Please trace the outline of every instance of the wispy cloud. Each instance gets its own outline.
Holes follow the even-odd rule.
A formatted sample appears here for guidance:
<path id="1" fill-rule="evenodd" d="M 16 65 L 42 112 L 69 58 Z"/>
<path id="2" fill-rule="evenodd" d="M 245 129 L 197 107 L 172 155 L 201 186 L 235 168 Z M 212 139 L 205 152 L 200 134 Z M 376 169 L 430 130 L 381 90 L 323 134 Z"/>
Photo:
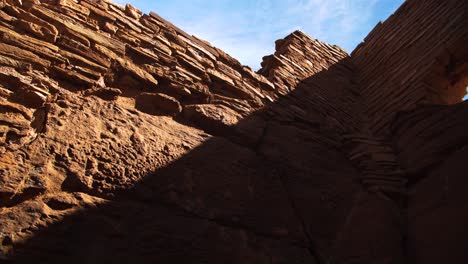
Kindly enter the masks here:
<path id="1" fill-rule="evenodd" d="M 126 4 L 131 2 L 132 1 L 120 0 L 115 0 L 111 1 L 113 2 L 120 5 L 125 6 Z M 133 1 L 136 2 L 138 1 Z"/>
<path id="2" fill-rule="evenodd" d="M 352 50 L 357 43 L 362 38 L 359 33 L 363 28 L 367 29 L 369 24 L 375 11 L 377 0 L 329 0 L 325 1 L 317 0 L 312 0 L 302 1 L 298 3 L 295 1 L 289 0 L 290 7 L 286 10 L 288 17 L 295 17 L 296 23 L 300 24 L 300 28 L 314 37 L 333 44 L 337 44 L 350 51 Z"/>
<path id="3" fill-rule="evenodd" d="M 386 18 L 403 0 L 388 0 L 384 1 L 372 0 L 261 0 L 239 1 L 227 0 L 194 0 L 189 2 L 184 0 L 158 1 L 152 3 L 148 1 L 130 0 L 133 5 L 146 11 L 153 10 L 189 33 L 209 41 L 214 45 L 224 50 L 242 62 L 256 69 L 259 68 L 262 56 L 274 53 L 274 41 L 297 29 L 304 31 L 311 36 L 333 44 L 337 44 L 350 52 L 359 43 L 378 21 Z"/>

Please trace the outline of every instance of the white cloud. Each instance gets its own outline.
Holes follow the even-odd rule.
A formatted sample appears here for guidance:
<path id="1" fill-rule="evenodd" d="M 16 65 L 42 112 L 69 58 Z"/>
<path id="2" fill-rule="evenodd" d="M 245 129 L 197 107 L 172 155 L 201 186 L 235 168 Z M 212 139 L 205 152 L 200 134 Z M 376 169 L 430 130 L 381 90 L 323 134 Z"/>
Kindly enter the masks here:
<path id="1" fill-rule="evenodd" d="M 374 0 L 253 0 L 249 1 L 217 0 L 194 0 L 190 2 L 171 0 L 170 11 L 161 15 L 189 33 L 209 41 L 214 45 L 222 49 L 245 64 L 258 69 L 263 56 L 268 55 L 274 52 L 274 41 L 285 36 L 295 30 L 300 29 L 313 37 L 342 47 L 350 51 L 360 42 L 376 23 L 375 14 L 382 1 Z M 157 7 L 165 7 L 162 3 L 149 4 L 158 12 Z M 391 0 L 388 2 L 400 2 L 403 0 Z M 132 1 L 138 7 L 138 1 Z"/>
<path id="2" fill-rule="evenodd" d="M 312 36 L 328 42 L 332 42 L 332 44 L 337 44 L 348 50 L 352 48 L 352 44 L 347 44 L 352 42 L 357 33 L 367 24 L 375 11 L 377 0 L 310 0 L 304 1 L 294 4 L 296 1 L 289 0 L 290 8 L 287 10 L 288 16 L 297 17 L 298 22 L 302 25 L 303 30 Z"/>
<path id="3" fill-rule="evenodd" d="M 110 0 L 113 2 L 122 6 L 124 6 L 131 1 L 121 0 Z"/>
<path id="4" fill-rule="evenodd" d="M 358 43 L 346 45 L 352 41 L 356 33 L 369 19 L 374 11 L 376 0 L 326 0 L 317 0 L 299 1 L 287 0 L 280 3 L 274 1 L 256 0 L 252 6 L 253 12 L 221 14 L 213 13 L 196 22 L 188 20 L 186 24 L 181 21 L 181 27 L 193 34 L 209 40 L 215 45 L 222 48 L 242 62 L 258 69 L 262 57 L 274 52 L 274 41 L 285 36 L 295 30 L 299 29 L 318 39 L 340 45 L 349 50 Z"/>

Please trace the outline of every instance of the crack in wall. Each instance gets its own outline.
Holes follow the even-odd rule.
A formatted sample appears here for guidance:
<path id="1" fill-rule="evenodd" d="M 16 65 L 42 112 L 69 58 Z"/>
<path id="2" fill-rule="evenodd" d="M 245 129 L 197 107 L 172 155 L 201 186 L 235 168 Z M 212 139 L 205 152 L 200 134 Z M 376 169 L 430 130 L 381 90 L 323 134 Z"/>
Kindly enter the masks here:
<path id="1" fill-rule="evenodd" d="M 286 184 L 285 180 L 283 176 L 284 172 L 281 168 L 281 172 L 278 175 L 278 179 L 286 195 L 286 199 L 290 207 L 299 221 L 304 235 L 307 240 L 308 246 L 307 248 L 309 253 L 314 259 L 318 264 L 325 264 L 324 257 L 318 252 L 314 243 L 312 237 L 309 232 L 305 221 L 299 210 L 289 189 Z M 263 158 L 268 161 L 268 158 L 260 152 L 260 148 L 262 145 L 268 133 L 269 124 L 268 121 L 262 132 L 262 133 L 253 149 L 255 153 Z"/>

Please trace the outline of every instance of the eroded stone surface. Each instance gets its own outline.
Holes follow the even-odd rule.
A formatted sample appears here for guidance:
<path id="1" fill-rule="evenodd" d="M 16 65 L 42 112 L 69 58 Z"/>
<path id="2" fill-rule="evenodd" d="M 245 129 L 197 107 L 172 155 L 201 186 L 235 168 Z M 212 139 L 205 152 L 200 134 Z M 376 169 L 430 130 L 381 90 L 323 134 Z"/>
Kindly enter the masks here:
<path id="1" fill-rule="evenodd" d="M 181 230 L 180 241 L 169 233 L 158 239 L 176 251 L 167 255 L 157 250 L 142 259 L 165 260 L 169 255 L 179 254 L 184 241 L 190 237 L 194 247 L 188 250 L 194 261 L 219 263 L 229 259 L 234 263 L 292 262 L 311 263 L 326 256 L 316 255 L 315 241 L 327 251 L 332 243 L 335 222 L 321 234 L 325 241 L 310 235 L 321 230 L 313 222 L 313 215 L 302 218 L 307 210 L 307 197 L 296 204 L 289 182 L 302 174 L 301 167 L 291 160 L 281 164 L 286 158 L 263 150 L 264 146 L 278 144 L 275 136 L 272 142 L 266 126 L 274 127 L 274 133 L 281 133 L 284 121 L 294 132 L 294 112 L 302 113 L 299 106 L 280 105 L 269 111 L 249 115 L 275 101 L 286 92 L 278 88 L 275 79 L 258 74 L 208 43 L 184 32 L 154 13 L 145 15 L 130 5 L 122 7 L 107 1 L 84 1 L 1 2 L 0 33 L 1 142 L 1 200 L 2 252 L 25 260 L 43 253 L 58 261 L 44 249 L 51 245 L 36 242 L 58 235 L 54 240 L 59 242 L 63 232 L 55 229 L 55 225 L 64 227 L 82 211 L 95 210 L 96 217 L 132 228 L 155 216 L 144 214 L 136 216 L 129 211 L 156 211 L 162 225 L 170 224 L 173 229 L 184 222 L 200 226 L 199 231 Z M 324 183 L 330 206 L 313 205 L 324 215 L 338 211 L 343 214 L 345 198 L 338 195 L 339 190 L 332 187 L 338 177 Z M 299 44 L 316 41 L 297 31 L 286 39 L 293 39 L 295 49 L 308 50 Z M 318 54 L 314 61 L 318 70 L 328 68 L 339 59 Z M 341 184 L 346 187 L 355 173 L 350 165 L 344 171 L 348 176 Z M 104 246 L 102 254 L 116 260 L 115 248 Z M 62 244 L 69 248 L 84 248 L 79 241 Z M 119 234 L 115 229 L 102 233 L 102 238 Z M 306 122 L 321 122 L 313 115 L 303 117 Z M 298 54 L 284 54 L 290 64 Z M 120 216 L 105 216 L 113 207 Z M 268 122 L 274 110 L 281 118 Z M 295 76 L 297 84 L 308 75 Z M 213 246 L 217 248 L 213 253 L 202 253 Z M 150 228 L 158 234 L 163 226 Z M 137 254 L 132 248 L 123 255 Z M 205 245 L 197 247 L 198 236 Z M 330 155 L 342 156 L 339 151 L 332 151 Z M 346 53 L 339 51 L 339 58 L 346 58 Z M 319 49 L 335 49 L 323 44 Z M 169 206 L 172 210 L 162 209 L 161 205 Z M 114 245 L 121 247 L 122 240 Z M 285 173 L 294 168 L 295 173 Z"/>
<path id="2" fill-rule="evenodd" d="M 276 43 L 276 53 L 264 58 L 258 74 L 207 42 L 188 34 L 155 13 L 145 14 L 130 5 L 120 6 L 109 1 L 93 0 L 69 1 L 0 1 L 0 258 L 25 263 L 167 262 L 176 263 L 348 263 L 400 263 L 405 255 L 414 263 L 441 263 L 446 259 L 453 263 L 466 256 L 462 247 L 463 239 L 452 241 L 449 234 L 456 234 L 462 222 L 453 220 L 449 229 L 444 229 L 444 215 L 453 216 L 464 208 L 463 178 L 458 169 L 466 151 L 466 103 L 453 106 L 416 106 L 416 99 L 425 98 L 430 102 L 452 102 L 451 92 L 435 90 L 451 82 L 458 95 L 466 68 L 461 35 L 466 34 L 466 26 L 451 27 L 450 20 L 459 21 L 466 1 L 455 0 L 444 6 L 436 1 L 407 1 L 392 19 L 376 28 L 351 58 L 341 48 L 321 42 L 297 30 Z M 381 53 L 404 34 L 411 45 L 427 48 L 432 36 L 445 33 L 451 45 L 447 51 L 429 56 L 421 52 Z M 407 69 L 406 58 L 411 62 L 434 59 L 441 63 L 417 73 Z M 407 22 L 420 16 L 434 32 L 423 39 L 413 33 L 422 24 Z M 425 231 L 424 226 L 439 227 L 441 242 L 422 242 L 433 238 Z M 415 93 L 406 100 L 402 95 L 410 92 L 409 83 L 416 85 Z M 454 68 L 447 74 L 440 70 L 455 60 Z M 380 58 L 389 58 L 392 70 L 382 73 L 388 64 Z M 441 9 L 450 11 L 452 15 L 433 15 Z M 391 31 L 399 26 L 398 21 L 404 21 L 405 30 Z M 425 88 L 416 86 L 423 82 L 434 84 Z M 410 82 L 402 86 L 394 80 Z M 434 253 L 441 247 L 446 251 L 439 254 Z"/>

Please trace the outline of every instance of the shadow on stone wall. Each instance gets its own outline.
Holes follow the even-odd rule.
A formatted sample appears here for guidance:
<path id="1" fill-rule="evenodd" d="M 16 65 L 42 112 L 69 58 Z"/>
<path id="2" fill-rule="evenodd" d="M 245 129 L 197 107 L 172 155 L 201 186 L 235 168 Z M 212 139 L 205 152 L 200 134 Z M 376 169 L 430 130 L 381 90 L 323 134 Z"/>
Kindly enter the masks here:
<path id="1" fill-rule="evenodd" d="M 414 263 L 461 263 L 468 258 L 463 227 L 467 217 L 465 182 L 463 161 L 466 157 L 466 102 L 451 106 L 426 106 L 398 114 L 392 126 L 393 144 L 399 159 L 399 163 L 411 178 L 407 206 L 402 213 L 406 224 L 397 221 L 394 204 L 374 193 L 365 190 L 355 183 L 360 174 L 347 158 L 343 143 L 345 135 L 359 131 L 359 97 L 354 90 L 352 66 L 345 60 L 301 82 L 296 90 L 233 126 L 212 126 L 208 123 L 186 124 L 199 126 L 215 136 L 164 168 L 154 172 L 128 190 L 119 192 L 114 199 L 82 209 L 34 232 L 34 236 L 23 244 L 16 246 L 10 263 L 126 263 L 130 262 L 217 263 L 326 263 L 333 257 L 333 263 L 347 263 L 351 260 L 361 263 L 377 260 L 399 262 L 404 255 Z M 69 210 L 60 204 L 48 203 L 55 210 Z"/>
<path id="2" fill-rule="evenodd" d="M 325 263 L 332 253 L 335 236 L 349 209 L 357 186 L 352 181 L 359 175 L 341 150 L 342 135 L 356 126 L 358 116 L 351 113 L 358 98 L 350 88 L 353 84 L 351 67 L 347 61 L 343 61 L 305 80 L 290 94 L 241 121 L 237 125 L 205 130 L 216 136 L 166 167 L 151 174 L 132 188 L 116 195 L 114 199 L 67 216 L 56 223 L 40 229 L 25 244 L 15 246 L 14 263 L 146 263 L 150 262 L 193 263 Z"/>

